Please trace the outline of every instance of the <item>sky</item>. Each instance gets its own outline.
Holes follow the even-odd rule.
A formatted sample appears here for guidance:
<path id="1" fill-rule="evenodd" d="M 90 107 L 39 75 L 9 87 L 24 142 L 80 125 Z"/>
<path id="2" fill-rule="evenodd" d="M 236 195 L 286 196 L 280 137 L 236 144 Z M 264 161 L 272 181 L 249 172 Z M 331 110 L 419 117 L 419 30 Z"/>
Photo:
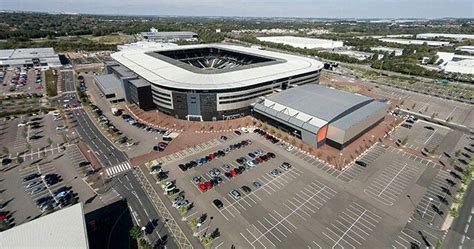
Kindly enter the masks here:
<path id="1" fill-rule="evenodd" d="M 474 18 L 474 0 L 0 0 L 0 10 L 38 11 L 43 12 L 61 12 L 99 14 L 126 15 L 166 15 L 189 16 L 236 16 L 259 17 L 302 17 L 325 18 L 430 18 L 453 17 L 463 17 Z"/>

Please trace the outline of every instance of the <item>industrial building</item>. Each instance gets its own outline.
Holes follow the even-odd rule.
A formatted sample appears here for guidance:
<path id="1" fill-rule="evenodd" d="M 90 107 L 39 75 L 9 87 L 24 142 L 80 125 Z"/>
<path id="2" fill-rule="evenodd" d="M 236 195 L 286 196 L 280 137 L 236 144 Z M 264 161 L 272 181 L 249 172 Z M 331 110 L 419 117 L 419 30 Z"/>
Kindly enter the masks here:
<path id="1" fill-rule="evenodd" d="M 82 204 L 78 203 L 70 207 L 65 208 L 14 227 L 6 231 L 0 232 L 0 248 L 64 248 L 85 249 L 89 248 L 89 243 L 88 239 L 85 219 Z"/>
<path id="2" fill-rule="evenodd" d="M 375 51 L 383 53 L 390 53 L 390 54 L 394 53 L 394 56 L 399 56 L 403 55 L 403 53 L 404 49 L 400 48 L 384 47 L 370 47 L 371 51 Z"/>
<path id="3" fill-rule="evenodd" d="M 453 53 L 445 52 L 437 52 L 438 60 L 442 60 L 442 62 L 443 63 L 439 64 L 439 67 L 446 72 L 455 73 L 466 74 L 470 74 L 474 75 L 474 55 L 461 55 Z"/>
<path id="4" fill-rule="evenodd" d="M 291 36 L 269 36 L 267 37 L 257 37 L 258 40 L 266 42 L 270 42 L 275 43 L 287 45 L 298 48 L 317 49 L 328 49 L 343 48 L 343 41 L 337 41 L 322 39 L 310 38 Z"/>
<path id="5" fill-rule="evenodd" d="M 26 66 L 47 67 L 62 66 L 58 55 L 55 53 L 53 48 L 20 48 L 18 49 L 8 49 L 0 50 L 0 68 L 17 67 Z"/>
<path id="6" fill-rule="evenodd" d="M 388 108 L 387 104 L 362 95 L 354 94 L 315 84 L 309 84 L 302 86 L 298 86 L 269 97 L 260 99 L 254 106 L 254 112 L 256 117 L 265 121 L 301 139 L 306 143 L 319 147 L 326 144 L 339 149 L 343 148 L 362 135 L 383 120 Z"/>
<path id="7" fill-rule="evenodd" d="M 456 34 L 438 33 L 424 33 L 420 34 L 417 34 L 416 37 L 418 39 L 426 39 L 445 38 L 449 38 L 458 40 L 469 39 L 474 39 L 474 35 L 472 34 Z"/>
<path id="8" fill-rule="evenodd" d="M 415 45 L 423 45 L 425 44 L 429 46 L 446 46 L 450 45 L 450 42 L 442 41 L 423 40 L 407 39 L 386 38 L 385 38 L 381 38 L 378 40 L 385 42 L 401 44 L 408 45 L 412 44 Z"/>
<path id="9" fill-rule="evenodd" d="M 156 28 L 151 28 L 149 32 L 141 32 L 140 35 L 144 40 L 158 42 L 175 42 L 179 40 L 183 40 L 190 41 L 196 40 L 198 38 L 198 34 L 194 32 L 186 31 L 163 32 L 159 32 Z"/>
<path id="10" fill-rule="evenodd" d="M 460 46 L 456 48 L 457 51 L 461 51 L 471 53 L 469 54 L 474 54 L 474 46 Z"/>
<path id="11" fill-rule="evenodd" d="M 153 104 L 162 112 L 179 119 L 198 120 L 215 120 L 230 119 L 250 114 L 251 106 L 258 98 L 298 85 L 318 83 L 323 63 L 310 58 L 239 46 L 216 44 L 204 44 L 173 47 L 167 47 L 152 49 L 126 49 L 115 53 L 110 56 L 118 63 L 106 65 L 106 73 L 114 73 L 122 81 L 122 85 L 127 89 L 127 84 L 136 84 L 140 87 L 150 86 Z M 135 102 L 130 98 L 131 94 L 125 93 L 127 101 Z M 143 90 L 137 93 L 143 99 L 148 98 L 139 94 L 147 92 Z M 141 79 L 140 82 L 130 81 L 130 79 Z"/>

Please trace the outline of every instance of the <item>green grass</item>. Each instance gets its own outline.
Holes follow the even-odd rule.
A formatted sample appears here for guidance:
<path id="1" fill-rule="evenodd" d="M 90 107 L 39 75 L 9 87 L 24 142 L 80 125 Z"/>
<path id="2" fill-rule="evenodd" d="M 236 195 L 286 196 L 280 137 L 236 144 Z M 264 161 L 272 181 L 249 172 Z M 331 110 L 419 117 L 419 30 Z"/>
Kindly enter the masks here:
<path id="1" fill-rule="evenodd" d="M 47 94 L 50 97 L 57 96 L 57 74 L 55 75 L 53 74 L 53 70 L 55 69 L 48 69 L 45 73 L 46 88 Z M 58 73 L 57 71 L 56 73 Z"/>

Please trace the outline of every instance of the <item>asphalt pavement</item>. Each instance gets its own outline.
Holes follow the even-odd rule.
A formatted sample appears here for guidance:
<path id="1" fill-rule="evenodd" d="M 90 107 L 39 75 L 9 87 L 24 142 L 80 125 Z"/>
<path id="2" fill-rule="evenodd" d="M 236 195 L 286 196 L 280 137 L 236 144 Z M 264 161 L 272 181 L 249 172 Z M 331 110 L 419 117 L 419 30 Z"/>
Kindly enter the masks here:
<path id="1" fill-rule="evenodd" d="M 459 215 L 452 224 L 447 237 L 446 241 L 445 248 L 460 248 L 458 249 L 467 248 L 474 248 L 474 218 L 473 220 L 474 212 L 474 184 L 470 184 L 470 186 L 467 190 L 463 205 L 459 211 Z"/>
<path id="2" fill-rule="evenodd" d="M 109 182 L 110 186 L 105 186 L 116 190 L 127 202 L 137 225 L 147 228 L 145 232 L 148 240 L 152 245 L 157 245 L 158 249 L 164 246 L 167 248 L 178 248 L 163 223 L 148 197 L 141 187 L 133 174 L 128 174 L 124 172 L 124 174 L 118 175 Z M 114 144 L 105 137 L 94 123 L 86 112 L 81 106 L 77 106 L 69 109 L 75 124 L 75 129 L 82 141 L 86 143 L 98 159 L 105 168 L 115 167 L 120 164 L 129 163 L 127 155 L 115 147 Z M 56 100 L 60 103 L 70 95 L 76 93 L 68 93 L 75 90 L 73 75 L 72 71 L 66 71 L 63 78 L 64 80 L 62 88 L 65 93 Z M 77 95 L 69 104 L 77 103 Z"/>

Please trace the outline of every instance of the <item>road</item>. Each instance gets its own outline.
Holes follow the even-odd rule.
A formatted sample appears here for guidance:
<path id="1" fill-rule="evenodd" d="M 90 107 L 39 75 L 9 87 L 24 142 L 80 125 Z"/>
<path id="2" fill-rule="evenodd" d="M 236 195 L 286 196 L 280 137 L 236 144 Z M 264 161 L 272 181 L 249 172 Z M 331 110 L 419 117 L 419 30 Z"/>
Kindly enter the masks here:
<path id="1" fill-rule="evenodd" d="M 130 173 L 113 178 L 111 185 L 123 198 L 127 199 L 129 207 L 136 224 L 141 227 L 145 227 L 147 228 L 146 232 L 148 240 L 152 245 L 156 245 L 158 249 L 166 244 L 166 248 L 178 248 L 178 247 L 165 227 L 164 222 L 159 216 L 156 210 L 134 176 Z"/>
<path id="2" fill-rule="evenodd" d="M 117 175 L 108 183 L 111 185 L 106 187 L 112 188 L 120 194 L 122 198 L 126 199 L 133 217 L 138 226 L 147 227 L 146 236 L 149 242 L 153 245 L 157 245 L 157 249 L 164 246 L 168 248 L 178 248 L 163 223 L 160 219 L 156 210 L 133 174 L 124 171 Z M 103 166 L 103 167 L 108 168 L 125 162 L 129 163 L 127 155 L 115 147 L 101 132 L 93 122 L 83 108 L 79 106 L 69 109 L 75 126 L 75 130 L 80 137 L 91 149 L 90 153 L 94 153 Z M 66 71 L 63 75 L 64 82 L 62 87 L 64 94 L 56 100 L 60 103 L 74 93 L 68 93 L 75 90 L 73 75 L 73 71 Z M 77 103 L 77 95 L 69 104 Z"/>
<path id="3" fill-rule="evenodd" d="M 460 248 L 458 249 L 467 248 L 474 248 L 474 188 L 474 184 L 470 184 L 469 188 L 467 190 L 463 205 L 459 211 L 459 215 L 452 224 L 447 237 L 445 245 L 445 248 Z"/>

